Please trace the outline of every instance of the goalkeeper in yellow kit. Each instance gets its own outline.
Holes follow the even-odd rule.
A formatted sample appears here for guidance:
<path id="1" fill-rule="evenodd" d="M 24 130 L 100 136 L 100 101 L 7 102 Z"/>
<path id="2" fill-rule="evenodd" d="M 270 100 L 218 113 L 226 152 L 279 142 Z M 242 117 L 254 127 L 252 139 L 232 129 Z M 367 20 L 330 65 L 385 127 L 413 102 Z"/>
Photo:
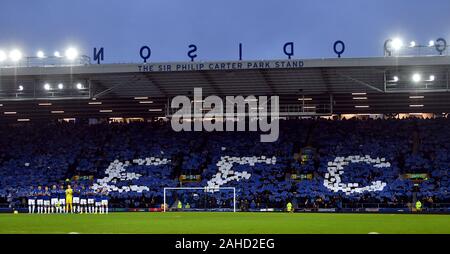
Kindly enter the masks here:
<path id="1" fill-rule="evenodd" d="M 73 213 L 72 206 L 73 190 L 70 185 L 68 185 L 66 191 L 65 190 L 66 194 L 66 213 L 69 213 L 69 210 L 72 214 Z M 69 209 L 70 206 L 70 211 Z"/>

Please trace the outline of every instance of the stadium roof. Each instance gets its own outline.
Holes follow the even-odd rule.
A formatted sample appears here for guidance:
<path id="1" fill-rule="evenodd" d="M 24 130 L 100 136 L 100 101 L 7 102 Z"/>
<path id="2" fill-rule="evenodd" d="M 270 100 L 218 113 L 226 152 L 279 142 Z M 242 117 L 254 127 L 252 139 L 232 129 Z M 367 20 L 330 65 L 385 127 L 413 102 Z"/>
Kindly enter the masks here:
<path id="1" fill-rule="evenodd" d="M 178 95 L 191 95 L 194 88 L 202 87 L 204 96 L 213 94 L 218 96 L 255 95 L 280 95 L 281 110 L 307 114 L 314 113 L 396 113 L 419 112 L 450 112 L 449 82 L 450 56 L 422 56 L 420 57 L 391 57 L 369 58 L 254 61 L 195 62 L 132 64 L 96 64 L 73 66 L 51 66 L 5 67 L 0 69 L 0 111 L 3 115 L 0 119 L 9 118 L 43 118 L 56 115 L 67 117 L 125 116 L 163 116 L 170 99 Z M 414 82 L 411 77 L 415 74 L 420 76 L 420 82 Z M 58 89 L 57 84 L 63 84 L 64 89 Z M 51 89 L 42 89 L 46 83 Z"/>

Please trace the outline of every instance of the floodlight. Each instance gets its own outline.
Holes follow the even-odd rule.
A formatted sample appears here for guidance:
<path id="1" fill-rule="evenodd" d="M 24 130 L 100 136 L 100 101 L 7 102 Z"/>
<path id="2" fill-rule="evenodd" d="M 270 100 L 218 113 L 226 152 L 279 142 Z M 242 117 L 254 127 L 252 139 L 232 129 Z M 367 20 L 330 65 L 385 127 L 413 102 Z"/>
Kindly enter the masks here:
<path id="1" fill-rule="evenodd" d="M 411 41 L 410 44 L 411 49 L 412 48 L 416 46 L 416 42 L 415 41 Z"/>
<path id="2" fill-rule="evenodd" d="M 46 83 L 45 85 L 44 83 L 44 89 L 48 91 L 49 90 L 51 89 L 50 84 Z"/>
<path id="3" fill-rule="evenodd" d="M 11 51 L 9 55 L 9 57 L 13 62 L 17 62 L 18 61 L 22 58 L 22 54 L 19 50 L 15 49 Z"/>
<path id="4" fill-rule="evenodd" d="M 38 51 L 36 55 L 38 58 L 44 58 L 45 56 L 44 52 L 42 51 Z"/>
<path id="5" fill-rule="evenodd" d="M 430 75 L 429 80 L 430 81 L 432 82 L 435 81 L 435 76 L 434 75 Z"/>
<path id="6" fill-rule="evenodd" d="M 83 89 L 83 85 L 81 83 L 77 83 L 76 86 L 76 88 L 80 90 Z"/>
<path id="7" fill-rule="evenodd" d="M 61 58 L 61 55 L 59 51 L 55 51 L 54 54 L 54 56 L 59 58 L 60 56 Z"/>
<path id="8" fill-rule="evenodd" d="M 431 40 L 429 42 L 429 47 L 434 47 L 435 45 L 435 41 Z"/>
<path id="9" fill-rule="evenodd" d="M 25 88 L 21 85 L 19 85 L 18 90 L 19 91 L 23 91 L 24 89 Z"/>
<path id="10" fill-rule="evenodd" d="M 68 48 L 65 52 L 66 59 L 67 57 L 69 60 L 73 60 L 77 58 L 78 57 L 78 53 L 77 49 L 73 48 Z"/>
<path id="11" fill-rule="evenodd" d="M 2 62 L 6 60 L 7 58 L 7 56 L 5 52 L 0 50 L 0 62 Z"/>
<path id="12" fill-rule="evenodd" d="M 398 82 L 399 81 L 399 77 L 398 76 L 394 76 L 393 78 L 393 82 Z"/>
<path id="13" fill-rule="evenodd" d="M 397 38 L 394 39 L 394 41 L 393 39 L 391 44 L 393 49 L 397 51 L 401 49 L 403 46 L 403 41 L 401 39 Z"/>
<path id="14" fill-rule="evenodd" d="M 422 79 L 421 75 L 417 73 L 415 74 L 413 74 L 412 79 L 414 82 L 420 82 Z"/>
<path id="15" fill-rule="evenodd" d="M 58 89 L 62 90 L 64 87 L 65 86 L 61 83 L 58 84 Z"/>

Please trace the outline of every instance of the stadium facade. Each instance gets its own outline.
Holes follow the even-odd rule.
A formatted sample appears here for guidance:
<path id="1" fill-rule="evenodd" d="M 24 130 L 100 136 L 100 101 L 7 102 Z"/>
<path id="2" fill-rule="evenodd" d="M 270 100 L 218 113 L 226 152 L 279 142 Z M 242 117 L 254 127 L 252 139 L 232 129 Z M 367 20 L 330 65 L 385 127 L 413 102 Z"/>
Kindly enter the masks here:
<path id="1" fill-rule="evenodd" d="M 375 125 L 368 121 L 286 121 L 280 128 L 280 138 L 276 143 L 263 144 L 250 133 L 176 133 L 164 124 L 132 125 L 85 125 L 125 118 L 147 120 L 172 117 L 171 100 L 181 94 L 192 98 L 195 88 L 202 88 L 203 96 L 279 96 L 279 116 L 288 119 L 336 116 L 346 114 L 361 115 L 380 114 L 391 117 L 407 114 L 431 113 L 435 116 L 446 116 L 450 110 L 449 56 L 423 56 L 418 57 L 399 57 L 221 62 L 200 62 L 125 64 L 30 65 L 0 68 L 0 121 L 6 123 L 29 122 L 33 123 L 54 120 L 74 120 L 82 125 L 38 125 L 2 127 L 5 154 L 1 172 L 4 177 L 0 191 L 4 200 L 13 190 L 18 204 L 33 184 L 51 185 L 70 178 L 82 178 L 95 188 L 107 188 L 117 208 L 131 207 L 140 208 L 161 210 L 161 205 L 177 210 L 178 194 L 171 195 L 168 204 L 162 188 L 182 186 L 215 188 L 236 186 L 239 211 L 247 211 L 251 208 L 269 211 L 282 210 L 287 202 L 296 198 L 295 207 L 307 211 L 320 208 L 324 211 L 370 211 L 385 207 L 407 213 L 418 200 L 433 200 L 425 205 L 434 212 L 448 212 L 448 146 L 437 141 L 448 140 L 448 132 L 435 132 L 449 127 L 447 120 L 417 123 L 410 121 L 382 121 Z M 223 193 L 205 203 L 194 193 L 183 193 L 204 208 L 214 206 L 219 200 L 224 208 L 236 207 L 234 194 Z M 422 184 L 421 191 L 413 185 Z"/>
<path id="2" fill-rule="evenodd" d="M 142 117 L 149 118 L 170 116 L 172 112 L 169 106 L 172 98 L 179 95 L 192 96 L 194 88 L 202 88 L 204 96 L 215 95 L 220 97 L 242 95 L 276 95 L 280 97 L 280 115 L 288 117 L 307 116 L 329 116 L 337 114 L 379 114 L 424 113 L 447 114 L 450 110 L 449 91 L 450 56 L 420 56 L 416 57 L 388 57 L 366 58 L 254 61 L 194 62 L 127 64 L 104 64 L 48 65 L 26 64 L 20 67 L 0 67 L 0 110 L 2 114 L 0 121 L 4 122 L 27 121 L 38 121 L 47 119 L 80 118 Z"/>

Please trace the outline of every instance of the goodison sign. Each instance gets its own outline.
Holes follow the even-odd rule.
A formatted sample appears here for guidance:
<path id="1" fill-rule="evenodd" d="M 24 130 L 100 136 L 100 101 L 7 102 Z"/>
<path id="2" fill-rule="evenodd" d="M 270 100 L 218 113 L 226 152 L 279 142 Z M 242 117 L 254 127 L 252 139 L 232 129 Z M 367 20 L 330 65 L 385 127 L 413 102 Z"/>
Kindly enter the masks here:
<path id="1" fill-rule="evenodd" d="M 197 64 L 183 65 L 178 66 L 170 65 L 158 65 L 160 66 L 142 65 L 139 71 L 165 71 L 188 70 L 212 70 L 235 69 L 269 68 L 296 68 L 303 67 L 303 61 L 279 61 L 272 63 L 275 66 L 265 66 L 270 63 L 255 62 L 239 63 L 221 63 L 205 65 L 201 63 Z M 139 49 L 139 55 L 145 65 L 148 62 L 152 54 L 151 46 L 145 45 Z M 294 56 L 294 42 L 286 42 L 282 48 L 282 52 L 287 56 L 289 60 Z M 194 62 L 198 55 L 198 46 L 194 44 L 188 45 L 187 55 L 191 62 Z M 105 51 L 103 47 L 98 48 L 94 48 L 93 55 L 93 60 L 100 64 L 104 59 Z M 333 45 L 333 50 L 340 59 L 346 48 L 343 41 L 338 40 Z M 239 42 L 238 53 L 238 60 L 243 61 L 243 44 Z"/>

